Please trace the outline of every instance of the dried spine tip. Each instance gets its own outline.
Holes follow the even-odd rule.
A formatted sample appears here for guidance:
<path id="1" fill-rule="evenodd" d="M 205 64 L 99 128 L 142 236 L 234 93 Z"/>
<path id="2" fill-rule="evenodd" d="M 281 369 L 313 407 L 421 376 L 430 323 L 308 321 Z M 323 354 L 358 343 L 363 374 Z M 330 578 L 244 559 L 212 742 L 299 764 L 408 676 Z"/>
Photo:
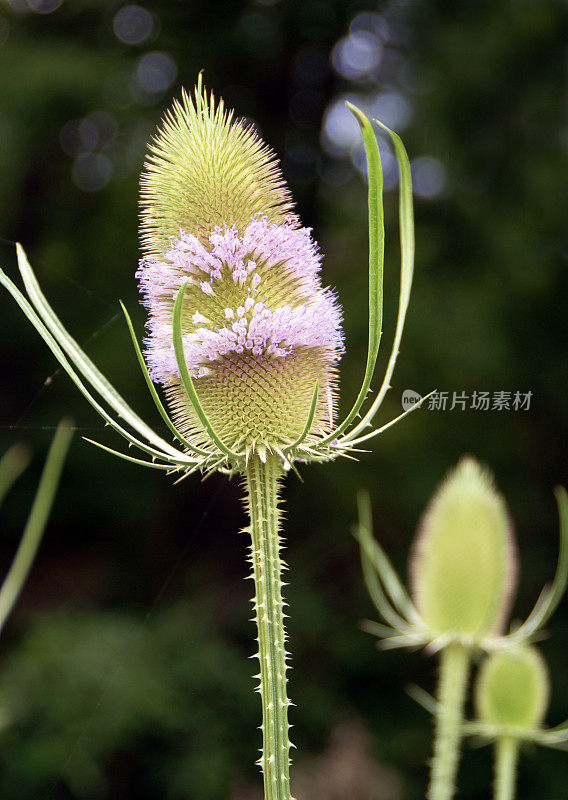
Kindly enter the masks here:
<path id="1" fill-rule="evenodd" d="M 499 629 L 505 619 L 516 578 L 516 560 L 510 522 L 504 500 L 494 487 L 492 476 L 471 457 L 462 459 L 440 487 L 427 508 L 420 525 L 410 561 L 410 569 L 416 606 L 426 626 L 436 634 L 444 634 L 468 641 L 475 641 Z"/>

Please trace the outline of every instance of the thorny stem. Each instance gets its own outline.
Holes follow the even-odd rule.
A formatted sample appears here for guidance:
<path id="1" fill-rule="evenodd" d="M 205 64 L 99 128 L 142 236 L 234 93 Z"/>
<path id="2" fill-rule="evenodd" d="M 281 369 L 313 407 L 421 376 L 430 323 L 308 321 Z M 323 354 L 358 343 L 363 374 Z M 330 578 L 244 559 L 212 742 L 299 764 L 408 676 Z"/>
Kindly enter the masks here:
<path id="1" fill-rule="evenodd" d="M 270 456 L 264 464 L 257 455 L 248 464 L 245 476 L 247 507 L 250 515 L 251 557 L 255 587 L 254 603 L 259 645 L 258 658 L 260 666 L 258 690 L 261 696 L 263 746 L 259 763 L 263 772 L 265 800 L 291 800 L 289 780 L 290 749 L 288 715 L 289 702 L 286 690 L 286 655 L 281 573 L 284 566 L 280 556 L 280 512 L 278 508 L 279 483 L 282 473 L 278 461 Z"/>
<path id="2" fill-rule="evenodd" d="M 516 738 L 509 736 L 499 737 L 495 745 L 495 771 L 494 800 L 514 800 L 515 792 L 515 780 L 519 749 L 519 743 Z"/>
<path id="3" fill-rule="evenodd" d="M 454 796 L 459 757 L 459 747 L 462 736 L 462 723 L 469 669 L 469 651 L 462 644 L 452 643 L 442 651 L 441 660 L 438 700 L 439 708 L 436 718 L 436 727 L 430 785 L 427 796 L 429 800 L 450 800 Z"/>

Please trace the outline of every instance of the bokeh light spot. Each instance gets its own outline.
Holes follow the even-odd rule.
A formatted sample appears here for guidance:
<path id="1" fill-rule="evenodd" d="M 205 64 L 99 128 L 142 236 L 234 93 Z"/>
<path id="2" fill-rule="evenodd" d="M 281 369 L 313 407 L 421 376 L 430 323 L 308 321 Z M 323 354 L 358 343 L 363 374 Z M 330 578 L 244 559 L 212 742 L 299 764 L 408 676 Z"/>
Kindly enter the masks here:
<path id="1" fill-rule="evenodd" d="M 360 128 L 356 120 L 345 104 L 345 100 L 349 100 L 357 105 L 361 104 L 355 96 L 342 96 L 332 103 L 326 111 L 323 123 L 322 138 L 323 145 L 327 151 L 335 155 L 345 155 L 360 138 Z"/>
<path id="2" fill-rule="evenodd" d="M 67 155 L 75 157 L 89 152 L 97 146 L 99 138 L 98 131 L 93 122 L 87 119 L 80 120 L 76 119 L 67 122 L 60 131 L 60 143 L 63 150 Z"/>
<path id="3" fill-rule="evenodd" d="M 332 52 L 332 63 L 335 69 L 341 76 L 351 80 L 361 80 L 371 77 L 378 68 L 381 60 L 382 48 L 381 42 L 378 37 L 367 31 L 357 31 L 342 39 L 336 44 Z"/>
<path id="4" fill-rule="evenodd" d="M 417 196 L 429 199 L 439 196 L 444 190 L 446 186 L 446 172 L 441 162 L 435 158 L 429 157 L 421 157 L 414 160 L 411 164 L 411 168 L 414 192 Z"/>
<path id="5" fill-rule="evenodd" d="M 27 0 L 28 8 L 32 11 L 39 14 L 49 14 L 57 10 L 62 4 L 63 0 Z"/>
<path id="6" fill-rule="evenodd" d="M 154 22 L 151 14 L 145 9 L 138 5 L 126 5 L 118 11 L 115 16 L 113 22 L 113 30 L 117 38 L 125 44 L 134 45 L 140 44 L 150 36 L 154 28 Z"/>
<path id="7" fill-rule="evenodd" d="M 411 107 L 409 102 L 400 92 L 382 92 L 372 96 L 367 103 L 367 111 L 370 116 L 379 120 L 388 127 L 396 131 L 401 131 L 407 126 L 411 118 Z"/>
<path id="8" fill-rule="evenodd" d="M 153 94 L 161 94 L 173 83 L 177 76 L 177 65 L 173 58 L 167 53 L 154 51 L 146 54 L 140 58 L 136 70 L 136 77 L 139 84 L 146 91 Z"/>
<path id="9" fill-rule="evenodd" d="M 74 164 L 72 170 L 72 176 L 75 183 L 80 189 L 86 192 L 96 192 L 103 188 L 108 182 L 112 173 L 112 165 L 108 158 L 100 154 L 86 154 L 78 158 Z"/>
<path id="10" fill-rule="evenodd" d="M 362 12 L 353 19 L 350 25 L 350 32 L 354 33 L 362 31 L 368 31 L 376 35 L 384 41 L 388 40 L 389 29 L 388 24 L 382 15 L 372 12 Z"/>

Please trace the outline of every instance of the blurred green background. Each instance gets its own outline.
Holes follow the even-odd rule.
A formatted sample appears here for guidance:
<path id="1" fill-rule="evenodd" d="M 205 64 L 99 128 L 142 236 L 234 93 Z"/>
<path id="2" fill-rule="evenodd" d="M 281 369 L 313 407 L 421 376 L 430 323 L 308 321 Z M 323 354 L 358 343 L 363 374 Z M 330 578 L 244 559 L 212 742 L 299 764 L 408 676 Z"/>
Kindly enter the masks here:
<path id="1" fill-rule="evenodd" d="M 16 277 L 14 239 L 23 242 L 43 286 L 65 323 L 132 405 L 159 428 L 117 307 L 123 298 L 143 335 L 144 315 L 137 298 L 137 184 L 148 140 L 165 107 L 204 70 L 206 84 L 255 125 L 281 158 L 304 225 L 312 225 L 325 256 L 324 281 L 337 287 L 345 310 L 347 351 L 341 371 L 342 407 L 346 410 L 360 384 L 366 349 L 366 193 L 358 134 L 342 102 L 353 98 L 402 134 L 414 164 L 417 251 L 415 286 L 398 368 L 379 419 L 386 421 L 400 412 L 402 390 L 448 392 L 446 409 L 423 409 L 377 439 L 362 460 L 304 468 L 303 483 L 290 476 L 286 488 L 290 621 L 292 719 L 297 800 L 407 800 L 424 796 L 430 745 L 430 720 L 403 691 L 411 681 L 435 688 L 435 660 L 419 653 L 380 653 L 358 623 L 375 614 L 363 588 L 355 543 L 350 535 L 358 486 L 372 490 L 377 535 L 402 572 L 419 514 L 445 471 L 466 451 L 490 465 L 510 505 L 520 546 L 521 582 L 513 614 L 523 617 L 554 568 L 558 535 L 552 487 L 568 481 L 566 466 L 567 322 L 567 90 L 568 8 L 565 2 L 497 0 L 490 2 L 323 0 L 167 0 L 134 4 L 86 0 L 3 0 L 0 14 L 0 264 Z M 1 641 L 0 698 L 6 721 L 0 736 L 0 796 L 12 800 L 222 800 L 257 800 L 261 780 L 253 763 L 260 743 L 258 698 L 253 693 L 253 644 L 240 487 L 222 476 L 173 484 L 161 475 L 113 459 L 80 440 L 82 434 L 116 445 L 5 291 L 0 296 L 0 445 L 25 440 L 37 456 L 2 510 L 1 565 L 8 568 L 53 428 L 65 412 L 78 426 L 49 528 L 28 584 Z M 543 750 L 527 754 L 521 764 L 520 798 L 559 800 L 568 793 L 567 755 Z M 398 273 L 396 170 L 386 142 L 382 141 L 386 182 L 387 246 L 384 366 L 395 319 Z M 568 613 L 564 600 L 541 647 L 554 675 L 550 725 L 568 717 Z M 488 797 L 490 753 L 466 747 L 459 797 L 477 800 Z M 480 391 L 532 393 L 528 410 L 473 410 L 471 396 Z M 469 399 L 452 409 L 454 392 Z"/>

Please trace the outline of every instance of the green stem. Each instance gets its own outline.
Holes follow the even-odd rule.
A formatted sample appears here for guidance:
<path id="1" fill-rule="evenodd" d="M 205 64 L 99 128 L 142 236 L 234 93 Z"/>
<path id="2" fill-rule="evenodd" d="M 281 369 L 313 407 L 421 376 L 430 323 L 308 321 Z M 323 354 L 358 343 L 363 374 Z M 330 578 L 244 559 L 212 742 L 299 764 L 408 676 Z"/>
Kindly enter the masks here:
<path id="1" fill-rule="evenodd" d="M 251 548 L 255 594 L 254 602 L 258 636 L 260 669 L 258 690 L 262 700 L 262 717 L 263 749 L 259 762 L 263 772 L 265 800 L 291 800 L 289 781 L 289 739 L 288 708 L 290 704 L 286 690 L 286 655 L 281 573 L 284 565 L 280 557 L 280 513 L 278 507 L 279 482 L 282 474 L 278 461 L 269 458 L 264 464 L 257 455 L 248 463 L 245 478 L 252 544 Z"/>
<path id="2" fill-rule="evenodd" d="M 495 746 L 495 773 L 494 800 L 514 800 L 515 792 L 515 780 L 519 749 L 519 743 L 516 738 L 509 736 L 505 736 L 498 739 Z"/>
<path id="3" fill-rule="evenodd" d="M 436 728 L 430 785 L 428 795 L 429 800 L 450 800 L 454 796 L 459 757 L 459 748 L 462 735 L 462 726 L 463 714 L 469 670 L 469 651 L 462 645 L 455 643 L 444 648 L 441 658 L 439 692 L 438 696 L 439 708 L 436 719 Z"/>

